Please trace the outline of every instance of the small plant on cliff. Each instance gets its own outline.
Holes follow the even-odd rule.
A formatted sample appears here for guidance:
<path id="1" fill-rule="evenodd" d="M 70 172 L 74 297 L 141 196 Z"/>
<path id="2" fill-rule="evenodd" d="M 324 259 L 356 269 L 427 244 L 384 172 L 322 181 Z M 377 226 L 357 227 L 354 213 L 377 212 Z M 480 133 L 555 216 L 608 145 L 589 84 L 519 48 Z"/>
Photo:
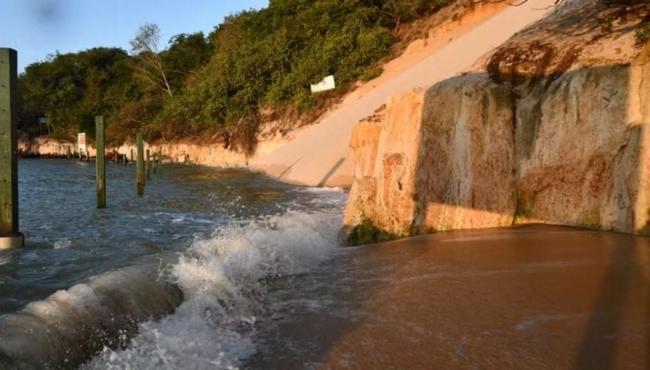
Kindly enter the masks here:
<path id="1" fill-rule="evenodd" d="M 645 21 L 635 33 L 635 37 L 637 45 L 644 45 L 649 39 L 650 41 L 650 21 Z"/>
<path id="2" fill-rule="evenodd" d="M 361 223 L 352 229 L 346 241 L 348 246 L 356 246 L 375 243 L 388 241 L 396 239 L 398 237 L 391 233 L 385 231 L 376 226 L 370 219 L 364 217 Z"/>

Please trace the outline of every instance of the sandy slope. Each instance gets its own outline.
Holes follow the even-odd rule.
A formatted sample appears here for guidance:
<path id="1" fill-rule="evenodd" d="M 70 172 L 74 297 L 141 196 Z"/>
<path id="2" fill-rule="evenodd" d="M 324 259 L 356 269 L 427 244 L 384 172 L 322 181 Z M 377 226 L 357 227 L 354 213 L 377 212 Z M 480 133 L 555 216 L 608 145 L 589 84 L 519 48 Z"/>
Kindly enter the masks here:
<path id="1" fill-rule="evenodd" d="M 374 87 L 361 89 L 359 93 L 353 93 L 340 105 L 328 114 L 318 123 L 301 130 L 294 135 L 294 139 L 282 144 L 273 151 L 256 156 L 250 163 L 251 168 L 265 172 L 284 181 L 314 186 L 340 186 L 347 187 L 351 185 L 353 167 L 348 144 L 352 129 L 359 120 L 370 115 L 391 96 L 401 94 L 412 89 L 430 86 L 440 81 L 454 76 L 466 70 L 479 58 L 504 42 L 519 30 L 543 17 L 549 10 L 554 0 L 531 0 L 521 7 L 509 7 L 456 37 L 447 43 L 439 45 L 431 50 L 430 55 L 399 73 L 392 73 L 390 78 L 380 78 Z M 447 38 L 454 37 L 446 34 L 438 36 Z"/>

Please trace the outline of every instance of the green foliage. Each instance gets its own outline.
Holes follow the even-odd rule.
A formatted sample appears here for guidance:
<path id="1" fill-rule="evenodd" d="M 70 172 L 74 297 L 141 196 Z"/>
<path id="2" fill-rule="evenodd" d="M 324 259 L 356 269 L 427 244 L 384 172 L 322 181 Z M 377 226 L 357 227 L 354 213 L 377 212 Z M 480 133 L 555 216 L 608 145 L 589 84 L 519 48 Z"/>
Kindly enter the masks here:
<path id="1" fill-rule="evenodd" d="M 171 86 L 175 90 L 180 89 L 184 84 L 186 76 L 209 60 L 212 52 L 211 45 L 202 32 L 192 34 L 180 34 L 173 37 L 169 43 L 169 48 L 161 53 L 163 64 L 167 70 Z"/>
<path id="2" fill-rule="evenodd" d="M 347 245 L 352 246 L 357 246 L 382 242 L 384 242 L 397 239 L 397 236 L 391 233 L 382 230 L 378 227 L 369 219 L 364 217 L 361 223 L 352 228 L 346 240 Z"/>
<path id="3" fill-rule="evenodd" d="M 46 117 L 49 128 L 55 134 L 64 135 L 79 131 L 94 132 L 94 116 L 100 112 L 112 111 L 126 104 L 132 99 L 137 98 L 136 87 L 131 78 L 128 55 L 120 49 L 97 48 L 75 54 L 55 55 L 48 61 L 30 65 L 19 79 L 20 118 L 19 127 L 29 133 L 36 134 L 43 129 L 38 127 L 38 117 Z"/>
<path id="4" fill-rule="evenodd" d="M 637 45 L 642 45 L 646 43 L 650 40 L 650 21 L 646 21 L 636 30 L 635 37 Z"/>
<path id="5" fill-rule="evenodd" d="M 144 29 L 158 30 L 155 25 L 145 25 L 133 42 L 142 47 L 132 56 L 119 49 L 95 49 L 73 54 L 57 55 L 45 62 L 32 65 L 20 77 L 21 111 L 21 129 L 32 134 L 38 133 L 37 118 L 45 115 L 53 132 L 70 135 L 80 130 L 92 132 L 93 115 L 102 114 L 108 118 L 108 138 L 114 142 L 132 135 L 135 130 L 144 130 L 148 139 L 162 138 L 171 139 L 189 135 L 222 134 L 227 144 L 249 152 L 259 125 L 259 112 L 263 107 L 278 112 L 285 110 L 304 112 L 316 107 L 321 96 L 311 94 L 309 85 L 331 74 L 336 76 L 338 92 L 344 92 L 355 80 L 375 78 L 380 71 L 376 63 L 386 56 L 394 41 L 393 30 L 402 22 L 410 20 L 432 11 L 453 0 L 271 0 L 268 7 L 258 11 L 246 11 L 229 17 L 207 37 L 200 33 L 178 35 L 171 39 L 166 50 L 157 52 L 157 31 L 150 37 L 141 37 Z"/>

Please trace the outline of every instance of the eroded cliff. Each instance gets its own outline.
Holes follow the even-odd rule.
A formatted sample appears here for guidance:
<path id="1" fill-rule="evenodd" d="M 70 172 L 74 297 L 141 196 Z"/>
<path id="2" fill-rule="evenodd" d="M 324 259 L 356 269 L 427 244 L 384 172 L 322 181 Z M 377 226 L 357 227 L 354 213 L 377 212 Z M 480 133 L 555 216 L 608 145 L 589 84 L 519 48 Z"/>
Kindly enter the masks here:
<path id="1" fill-rule="evenodd" d="M 347 231 L 359 225 L 375 228 L 388 235 L 401 236 L 454 229 L 498 227 L 533 222 L 572 225 L 634 233 L 647 233 L 650 209 L 648 174 L 650 167 L 649 138 L 650 112 L 650 80 L 649 47 L 638 44 L 636 30 L 649 19 L 650 9 L 648 2 L 570 1 L 546 18 L 519 33 L 483 59 L 467 74 L 391 100 L 383 110 L 358 125 L 354 132 L 351 144 L 356 160 L 355 176 L 345 217 Z"/>

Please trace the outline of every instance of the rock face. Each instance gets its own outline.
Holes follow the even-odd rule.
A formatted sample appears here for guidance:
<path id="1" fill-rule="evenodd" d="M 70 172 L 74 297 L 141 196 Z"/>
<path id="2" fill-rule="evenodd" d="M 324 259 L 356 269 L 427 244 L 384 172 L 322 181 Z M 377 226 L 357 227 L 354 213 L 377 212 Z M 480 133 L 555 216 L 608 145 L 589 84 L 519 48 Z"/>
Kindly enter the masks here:
<path id="1" fill-rule="evenodd" d="M 516 36 L 483 60 L 473 72 L 438 84 L 425 91 L 417 91 L 391 100 L 385 109 L 359 124 L 353 134 L 351 144 L 356 160 L 355 176 L 345 217 L 346 230 L 368 221 L 381 230 L 400 236 L 455 229 L 488 228 L 535 222 L 581 226 L 632 233 L 649 232 L 650 149 L 650 47 L 634 46 L 634 29 L 650 12 L 649 5 L 613 6 L 598 2 L 574 1 Z M 613 28 L 594 27 L 580 23 L 581 14 L 610 21 Z M 578 36 L 572 38 L 556 34 L 570 25 Z"/>
<path id="2" fill-rule="evenodd" d="M 587 69 L 571 72 L 553 81 L 546 89 L 528 93 L 517 106 L 517 124 L 518 222 L 524 222 L 529 218 L 551 223 L 577 225 L 628 232 L 645 232 L 650 206 L 646 199 L 649 189 L 646 175 L 650 159 L 646 150 L 649 144 L 647 131 L 650 120 L 646 106 L 650 105 L 649 86 L 642 76 L 650 76 L 649 64 Z"/>
<path id="3" fill-rule="evenodd" d="M 222 143 L 207 144 L 181 143 L 163 143 L 153 144 L 145 143 L 145 150 L 149 149 L 151 154 L 160 153 L 163 159 L 170 162 L 187 163 L 218 167 L 245 167 L 249 161 L 246 154 L 225 149 Z M 38 137 L 30 141 L 24 140 L 19 142 L 18 149 L 22 156 L 50 157 L 66 157 L 68 151 L 75 153 L 79 150 L 75 143 L 52 139 L 45 137 Z M 124 144 L 118 147 L 107 147 L 107 153 L 117 152 L 131 159 L 131 155 L 137 153 L 134 144 Z M 87 149 L 91 157 L 96 155 L 95 147 L 89 145 Z M 259 147 L 263 147 L 268 143 L 262 143 Z"/>
<path id="4" fill-rule="evenodd" d="M 48 157 L 65 157 L 68 153 L 68 151 L 75 152 L 76 148 L 74 144 L 67 142 L 60 141 L 46 137 L 37 137 L 32 140 L 22 139 L 18 141 L 18 150 L 21 155 L 30 155 Z"/>
<path id="5" fill-rule="evenodd" d="M 417 203 L 413 227 L 415 231 L 421 232 L 462 228 L 477 228 L 512 225 L 512 212 L 516 209 L 514 159 L 512 92 L 504 86 L 495 84 L 484 75 L 470 75 L 440 84 L 427 91 L 422 123 L 420 145 L 418 152 L 419 160 L 416 169 L 415 186 Z"/>

